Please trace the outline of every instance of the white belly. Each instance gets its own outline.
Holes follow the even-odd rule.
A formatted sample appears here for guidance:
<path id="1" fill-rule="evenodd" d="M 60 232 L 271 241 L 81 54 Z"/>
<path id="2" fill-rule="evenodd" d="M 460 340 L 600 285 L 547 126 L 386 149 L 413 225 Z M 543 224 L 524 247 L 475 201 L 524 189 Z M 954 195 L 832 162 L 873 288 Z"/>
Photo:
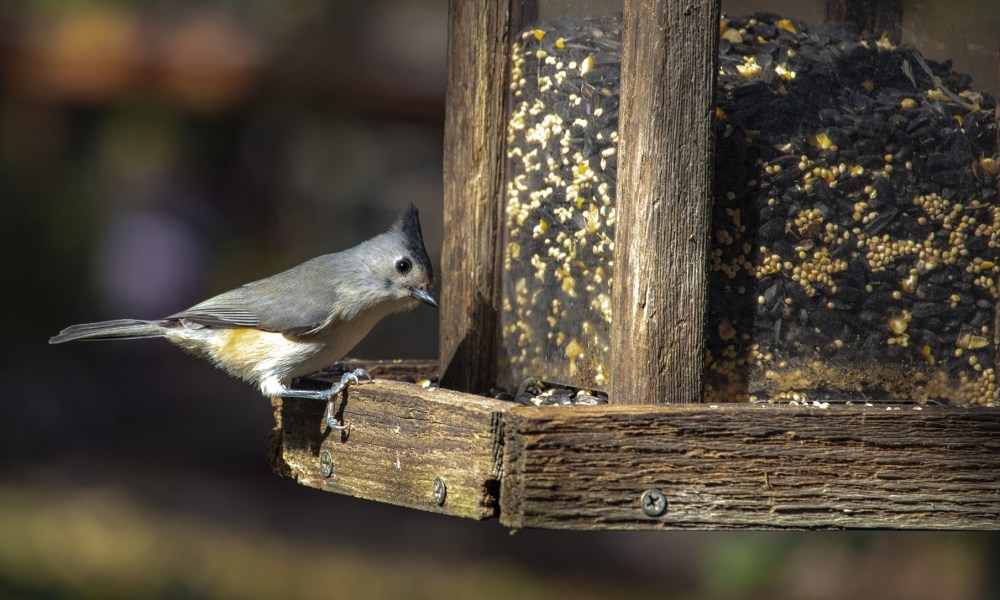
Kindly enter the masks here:
<path id="1" fill-rule="evenodd" d="M 166 335 L 169 340 L 190 351 L 208 357 L 218 366 L 235 376 L 257 385 L 265 396 L 276 396 L 288 386 L 293 378 L 318 371 L 342 359 L 374 326 L 382 318 L 393 311 L 388 309 L 366 312 L 347 322 L 342 322 L 307 338 L 296 338 L 277 333 L 250 329 L 174 328 Z"/>

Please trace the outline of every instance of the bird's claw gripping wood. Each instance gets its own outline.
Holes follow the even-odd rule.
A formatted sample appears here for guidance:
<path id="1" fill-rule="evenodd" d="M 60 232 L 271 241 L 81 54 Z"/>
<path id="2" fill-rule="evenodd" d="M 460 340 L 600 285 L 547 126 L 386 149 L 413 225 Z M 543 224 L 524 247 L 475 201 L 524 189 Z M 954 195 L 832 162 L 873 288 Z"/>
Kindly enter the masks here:
<path id="1" fill-rule="evenodd" d="M 325 421 L 332 431 L 343 431 L 350 427 L 346 424 L 338 424 L 334 414 L 334 398 L 344 390 L 352 383 L 360 385 L 362 377 L 370 382 L 374 378 L 364 369 L 358 368 L 353 371 L 344 373 L 340 380 L 330 388 L 323 390 L 304 390 L 286 389 L 281 392 L 280 396 L 286 398 L 300 398 L 315 399 L 327 401 L 327 406 L 325 414 Z"/>
<path id="2" fill-rule="evenodd" d="M 328 402 L 325 416 L 325 420 L 329 428 L 334 431 L 343 431 L 350 428 L 349 423 L 338 424 L 334 414 L 334 404 L 332 398 L 346 388 L 349 383 L 360 384 L 360 378 L 365 378 L 368 382 L 372 381 L 372 376 L 364 369 L 358 368 L 351 372 L 345 373 L 337 384 L 329 389 L 330 399 Z"/>

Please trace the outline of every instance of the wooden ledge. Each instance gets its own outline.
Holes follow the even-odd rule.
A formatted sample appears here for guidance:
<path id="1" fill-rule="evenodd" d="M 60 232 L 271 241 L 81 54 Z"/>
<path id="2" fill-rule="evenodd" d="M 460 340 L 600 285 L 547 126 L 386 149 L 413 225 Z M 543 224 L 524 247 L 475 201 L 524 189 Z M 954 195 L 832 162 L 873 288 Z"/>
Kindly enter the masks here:
<path id="1" fill-rule="evenodd" d="M 801 405 L 705 405 L 572 407 L 547 409 L 513 408 L 505 414 L 505 453 L 501 500 L 501 520 L 506 526 L 585 529 L 748 528 L 799 528 L 996 529 L 1000 526 L 1000 410 L 901 405 L 805 407 Z M 650 489 L 662 493 L 663 513 L 646 514 L 643 494 Z M 646 497 L 651 512 L 656 513 L 655 498 Z"/>
<path id="2" fill-rule="evenodd" d="M 278 424 L 272 437 L 271 462 L 276 472 L 293 478 L 300 484 L 325 490 L 402 506 L 479 520 L 496 516 L 502 448 L 502 411 L 509 403 L 442 389 L 425 389 L 415 384 L 378 380 L 350 387 L 340 402 L 338 416 L 351 426 L 346 432 L 330 431 L 324 421 L 325 403 L 306 399 L 272 399 Z M 434 497 L 436 479 L 444 483 L 443 496 Z"/>
<path id="3" fill-rule="evenodd" d="M 819 529 L 838 528 L 947 529 L 1000 529 L 1000 409 L 901 405 L 832 405 L 828 407 L 776 405 L 617 405 L 535 408 L 442 389 L 427 389 L 411 384 L 378 380 L 352 387 L 339 406 L 351 429 L 348 435 L 326 431 L 321 401 L 275 400 L 277 423 L 272 447 L 275 470 L 311 487 L 413 508 L 476 519 L 498 516 L 504 525 L 515 528 L 632 529 Z M 433 492 L 437 477 L 446 485 L 442 504 Z M 322 451 L 329 452 L 330 476 L 324 476 Z"/>

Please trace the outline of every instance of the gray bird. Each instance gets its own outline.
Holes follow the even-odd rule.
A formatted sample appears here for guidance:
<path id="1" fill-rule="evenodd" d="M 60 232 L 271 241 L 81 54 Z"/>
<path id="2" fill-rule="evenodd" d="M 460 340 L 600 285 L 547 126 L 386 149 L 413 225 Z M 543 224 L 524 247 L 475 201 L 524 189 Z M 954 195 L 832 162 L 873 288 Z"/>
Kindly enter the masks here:
<path id="1" fill-rule="evenodd" d="M 349 383 L 372 377 L 362 368 L 345 374 L 335 386 L 321 390 L 291 389 L 291 379 L 317 371 L 342 359 L 384 316 L 416 308 L 420 302 L 436 307 L 437 302 L 431 291 L 434 280 L 432 266 L 423 243 L 417 208 L 410 204 L 388 231 L 342 252 L 320 256 L 276 275 L 246 284 L 202 302 L 186 310 L 158 320 L 125 319 L 69 326 L 50 339 L 51 344 L 80 340 L 136 339 L 161 337 L 198 356 L 206 358 L 226 372 L 256 385 L 264 395 L 327 400 L 326 421 L 333 430 L 346 430 L 346 425 L 338 424 L 333 413 L 333 400 Z"/>

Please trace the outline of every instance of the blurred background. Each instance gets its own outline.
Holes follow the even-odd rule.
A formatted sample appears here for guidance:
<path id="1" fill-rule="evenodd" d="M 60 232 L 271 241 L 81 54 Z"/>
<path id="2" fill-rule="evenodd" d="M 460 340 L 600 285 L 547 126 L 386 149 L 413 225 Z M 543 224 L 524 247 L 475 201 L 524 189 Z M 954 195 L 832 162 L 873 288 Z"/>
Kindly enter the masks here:
<path id="1" fill-rule="evenodd" d="M 254 391 L 160 341 L 49 347 L 46 339 L 67 324 L 120 317 L 156 318 L 247 281 L 274 273 L 315 255 L 346 248 L 382 231 L 409 201 L 420 207 L 427 247 L 438 265 L 442 236 L 442 155 L 447 0 L 346 2 L 309 0 L 4 0 L 0 8 L 0 261 L 3 341 L 0 351 L 0 598 L 404 598 L 478 597 L 839 598 L 861 595 L 894 599 L 1000 597 L 995 535 L 946 533 L 650 533 L 507 531 L 494 522 L 468 522 L 322 493 L 272 475 L 265 457 L 272 421 L 270 405 Z M 352 354 L 364 358 L 436 357 L 438 314 L 424 308 L 385 320 Z M 789 16 L 809 17 L 812 4 L 800 2 Z"/>

